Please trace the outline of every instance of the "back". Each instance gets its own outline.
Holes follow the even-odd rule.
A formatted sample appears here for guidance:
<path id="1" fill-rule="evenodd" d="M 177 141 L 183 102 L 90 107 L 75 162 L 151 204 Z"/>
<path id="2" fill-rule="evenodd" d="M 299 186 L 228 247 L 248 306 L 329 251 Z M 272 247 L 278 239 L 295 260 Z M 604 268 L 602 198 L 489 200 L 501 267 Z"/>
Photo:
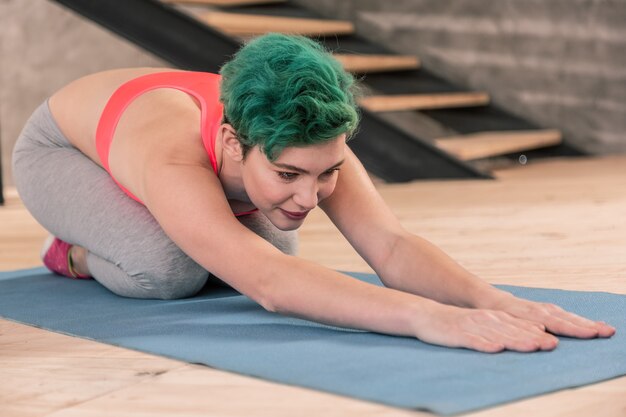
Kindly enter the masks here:
<path id="1" fill-rule="evenodd" d="M 185 92 L 171 89 L 159 89 L 144 93 L 133 101 L 123 112 L 115 129 L 109 153 L 109 164 L 111 173 L 119 183 L 137 195 L 138 187 L 148 159 L 168 158 L 174 157 L 179 163 L 196 164 L 212 166 L 203 146 L 200 127 L 201 113 L 199 103 L 191 96 Z M 50 109 L 59 126 L 69 141 L 97 164 L 104 167 L 97 150 L 96 141 L 96 133 L 101 114 L 112 95 L 120 86 L 133 79 L 143 75 L 174 70 L 165 68 L 135 68 L 108 71 L 90 75 L 74 81 L 54 94 L 50 99 Z"/>
<path id="2" fill-rule="evenodd" d="M 146 74 L 172 70 L 167 68 L 130 68 L 126 69 L 118 69 L 91 74 L 76 80 L 63 87 L 51 96 L 49 102 L 51 111 L 60 128 L 71 143 L 96 162 L 99 163 L 95 145 L 95 134 L 100 116 L 107 102 L 115 90 L 124 83 L 136 77 Z"/>

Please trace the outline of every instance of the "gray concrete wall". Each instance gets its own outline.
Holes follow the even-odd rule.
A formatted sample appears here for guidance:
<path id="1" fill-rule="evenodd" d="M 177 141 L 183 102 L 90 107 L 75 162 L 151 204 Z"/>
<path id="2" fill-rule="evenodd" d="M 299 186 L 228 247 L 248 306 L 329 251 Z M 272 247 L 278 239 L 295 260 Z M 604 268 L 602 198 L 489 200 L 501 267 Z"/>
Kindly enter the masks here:
<path id="1" fill-rule="evenodd" d="M 382 0 L 318 0 L 297 0 L 302 4 L 330 17 L 349 19 L 355 23 L 359 34 L 385 45 L 396 52 L 418 55 L 426 67 L 441 75 L 462 85 L 488 91 L 495 103 L 542 126 L 560 128 L 573 144 L 588 152 L 599 154 L 626 152 L 626 0 Z"/>
<path id="2" fill-rule="evenodd" d="M 55 3 L 45 0 L 0 0 L 0 142 L 2 157 L 3 183 L 12 185 L 12 176 L 10 170 L 10 158 L 14 143 L 28 117 L 39 104 L 63 85 L 86 74 L 112 68 L 140 66 L 168 66 L 164 62 Z"/>

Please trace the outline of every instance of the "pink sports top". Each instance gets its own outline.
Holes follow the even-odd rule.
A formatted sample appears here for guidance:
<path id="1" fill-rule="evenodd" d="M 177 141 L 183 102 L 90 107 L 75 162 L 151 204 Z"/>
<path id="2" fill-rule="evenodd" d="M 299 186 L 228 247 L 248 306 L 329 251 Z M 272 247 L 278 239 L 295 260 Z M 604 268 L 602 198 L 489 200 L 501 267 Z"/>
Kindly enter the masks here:
<path id="1" fill-rule="evenodd" d="M 215 153 L 215 143 L 217 131 L 223 116 L 223 106 L 219 99 L 219 82 L 221 77 L 217 74 L 201 72 L 171 71 L 144 75 L 133 79 L 121 85 L 110 97 L 101 115 L 96 132 L 96 148 L 102 164 L 111 177 L 124 192 L 139 203 L 144 204 L 113 177 L 109 165 L 109 154 L 114 132 L 121 116 L 130 103 L 143 93 L 160 88 L 174 88 L 185 92 L 191 95 L 199 101 L 201 109 L 201 135 L 203 144 L 215 173 L 218 174 L 217 159 Z M 234 214 L 238 216 L 249 214 L 256 210 Z"/>

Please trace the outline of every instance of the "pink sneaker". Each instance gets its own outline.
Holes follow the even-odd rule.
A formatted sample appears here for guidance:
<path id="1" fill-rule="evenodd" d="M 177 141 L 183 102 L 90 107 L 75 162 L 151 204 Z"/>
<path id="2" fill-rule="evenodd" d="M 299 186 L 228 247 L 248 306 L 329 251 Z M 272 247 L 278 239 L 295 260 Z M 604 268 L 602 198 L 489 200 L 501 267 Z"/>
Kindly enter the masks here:
<path id="1" fill-rule="evenodd" d="M 90 279 L 91 277 L 87 275 L 82 275 L 75 272 L 72 267 L 69 251 L 72 245 L 69 244 L 50 234 L 44 243 L 41 253 L 41 258 L 45 266 L 51 271 L 64 276 L 76 279 Z"/>

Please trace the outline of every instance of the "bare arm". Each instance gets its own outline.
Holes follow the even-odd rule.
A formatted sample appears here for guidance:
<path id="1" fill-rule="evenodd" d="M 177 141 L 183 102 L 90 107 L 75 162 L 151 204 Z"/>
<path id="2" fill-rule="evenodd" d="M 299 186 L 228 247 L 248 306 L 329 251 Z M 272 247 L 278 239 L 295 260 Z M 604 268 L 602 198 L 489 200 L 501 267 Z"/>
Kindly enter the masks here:
<path id="1" fill-rule="evenodd" d="M 415 337 L 426 342 L 453 347 L 465 347 L 488 352 L 496 352 L 506 348 L 521 351 L 554 349 L 557 339 L 545 333 L 536 324 L 497 312 L 490 313 L 447 306 L 423 297 L 394 289 L 368 284 L 310 262 L 286 255 L 239 223 L 234 217 L 217 179 L 209 167 L 190 164 L 156 164 L 152 161 L 142 184 L 135 190 L 171 239 L 194 260 L 230 285 L 268 310 L 332 325 L 396 335 Z M 246 262 L 240 261 L 244 253 Z"/>
<path id="2" fill-rule="evenodd" d="M 425 240 L 406 231 L 378 193 L 361 164 L 348 148 L 346 161 L 342 168 L 335 191 L 331 197 L 324 201 L 320 205 L 359 253 L 377 273 L 386 286 L 419 295 L 442 303 L 465 307 L 477 307 L 479 301 L 502 292 L 467 271 L 437 247 Z"/>
<path id="3" fill-rule="evenodd" d="M 356 249 L 379 275 L 386 286 L 455 306 L 502 311 L 514 316 L 537 324 L 541 329 L 568 336 L 586 338 L 599 336 L 610 337 L 615 329 L 603 323 L 594 322 L 565 311 L 557 306 L 545 303 L 536 303 L 517 298 L 490 285 L 465 269 L 433 244 L 405 230 L 380 197 L 360 163 L 350 151 L 344 165 L 334 194 L 320 205 Z"/>
<path id="4" fill-rule="evenodd" d="M 337 272 L 298 258 L 286 255 L 239 223 L 233 215 L 217 180 L 210 170 L 200 166 L 178 165 L 162 165 L 147 176 L 141 193 L 144 202 L 171 239 L 197 262 L 236 289 L 256 301 L 267 310 L 300 317 L 328 324 L 397 335 L 416 337 L 417 321 L 429 316 L 429 306 L 436 303 L 411 294 L 362 282 Z M 245 262 L 240 261 L 245 253 Z"/>

